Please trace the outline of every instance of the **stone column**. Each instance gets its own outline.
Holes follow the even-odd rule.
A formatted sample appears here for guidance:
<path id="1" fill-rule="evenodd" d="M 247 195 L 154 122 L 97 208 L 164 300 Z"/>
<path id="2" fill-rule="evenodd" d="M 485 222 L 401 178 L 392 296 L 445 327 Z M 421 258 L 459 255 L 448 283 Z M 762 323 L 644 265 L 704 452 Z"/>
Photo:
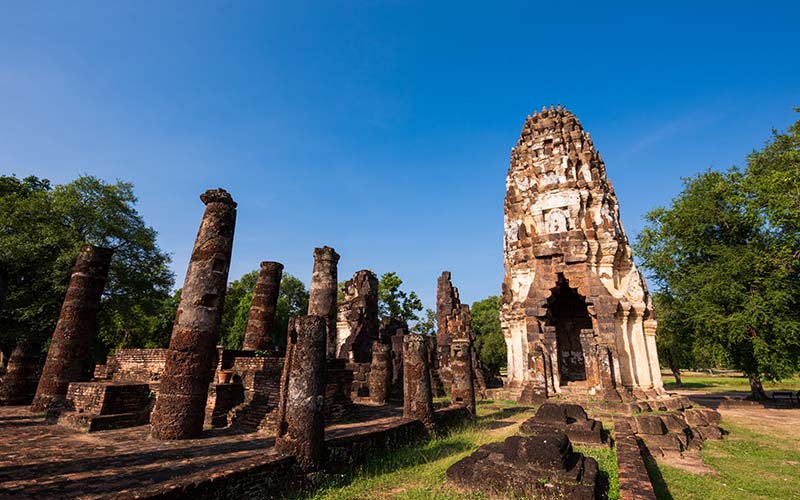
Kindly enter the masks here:
<path id="1" fill-rule="evenodd" d="M 277 262 L 261 262 L 260 269 L 252 300 L 242 350 L 267 350 L 270 346 L 274 325 L 283 265 Z"/>
<path id="2" fill-rule="evenodd" d="M 620 328 L 615 336 L 617 347 L 617 351 L 619 358 L 619 373 L 622 384 L 625 388 L 629 388 L 633 387 L 635 382 L 633 374 L 632 358 L 629 339 L 629 324 L 630 310 L 623 310 L 620 319 Z"/>
<path id="3" fill-rule="evenodd" d="M 473 375 L 472 358 L 472 348 L 469 339 L 454 338 L 451 342 L 450 365 L 453 376 L 453 383 L 451 389 L 451 400 L 453 404 L 464 404 L 474 419 L 476 415 L 475 383 Z"/>
<path id="4" fill-rule="evenodd" d="M 369 379 L 369 391 L 370 399 L 373 403 L 380 404 L 385 404 L 391 383 L 392 377 L 392 362 L 391 345 L 379 342 L 374 342 L 372 346 L 372 355 Z"/>
<path id="5" fill-rule="evenodd" d="M 75 263 L 57 324 L 52 338 L 47 357 L 31 407 L 31 411 L 39 412 L 62 406 L 65 400 L 69 383 L 79 381 L 88 359 L 89 344 L 97 326 L 97 314 L 110 266 L 113 250 L 84 244 Z"/>
<path id="6" fill-rule="evenodd" d="M 416 418 L 422 421 L 425 426 L 429 431 L 435 427 L 435 419 L 432 398 L 430 372 L 428 364 L 426 339 L 424 335 L 416 334 L 409 334 L 404 337 L 403 353 L 404 375 L 404 416 L 408 418 Z"/>
<path id="7" fill-rule="evenodd" d="M 628 336 L 630 352 L 630 357 L 633 374 L 633 379 L 636 387 L 642 389 L 647 389 L 652 388 L 652 382 L 650 377 L 649 360 L 647 356 L 643 328 L 643 320 L 644 306 L 633 306 L 628 322 Z"/>
<path id="8" fill-rule="evenodd" d="M 281 382 L 280 395 L 277 419 L 277 431 L 275 447 L 278 452 L 294 456 L 303 470 L 313 470 L 320 466 L 324 458 L 324 409 L 326 338 L 326 319 L 318 316 L 291 317 L 288 331 L 286 356 Z"/>
<path id="9" fill-rule="evenodd" d="M 29 405 L 34 397 L 37 387 L 39 363 L 38 354 L 39 350 L 36 344 L 26 339 L 21 339 L 16 344 L 10 355 L 5 374 L 0 385 L 0 405 Z"/>
<path id="10" fill-rule="evenodd" d="M 653 387 L 658 392 L 663 392 L 663 383 L 658 359 L 656 339 L 656 334 L 657 324 L 655 319 L 649 319 L 644 322 L 644 330 L 645 344 L 649 361 L 649 365 Z"/>
<path id="11" fill-rule="evenodd" d="M 209 384 L 213 377 L 216 358 L 216 348 L 228 277 L 236 218 L 236 203 L 224 189 L 206 191 L 200 198 L 206 206 L 189 264 L 174 325 L 164 370 L 161 379 L 159 392 L 151 417 L 151 436 L 160 439 L 186 439 L 199 436 L 202 432 Z"/>
<path id="12" fill-rule="evenodd" d="M 333 248 L 325 246 L 314 250 L 314 263 L 309 300 L 308 315 L 313 316 L 320 316 L 326 319 L 326 358 L 330 360 L 336 358 L 336 327 L 337 305 L 337 265 L 340 257 Z"/>

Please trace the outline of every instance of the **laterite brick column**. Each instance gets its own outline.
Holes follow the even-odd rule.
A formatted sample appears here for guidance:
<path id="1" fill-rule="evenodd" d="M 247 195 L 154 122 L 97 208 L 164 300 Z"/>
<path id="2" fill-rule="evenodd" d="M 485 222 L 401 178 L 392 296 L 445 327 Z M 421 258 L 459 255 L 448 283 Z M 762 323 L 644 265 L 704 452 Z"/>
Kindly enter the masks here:
<path id="1" fill-rule="evenodd" d="M 318 316 L 291 317 L 287 337 L 287 349 L 281 383 L 277 422 L 277 431 L 275 447 L 278 452 L 294 456 L 304 470 L 312 470 L 319 467 L 324 457 L 324 407 L 326 348 L 326 319 Z"/>
<path id="2" fill-rule="evenodd" d="M 308 316 L 320 316 L 324 318 L 326 323 L 326 358 L 330 360 L 336 358 L 336 329 L 338 276 L 337 271 L 337 265 L 340 257 L 333 248 L 325 246 L 314 250 L 314 262 L 309 300 Z"/>
<path id="3" fill-rule="evenodd" d="M 226 289 L 236 218 L 236 205 L 229 193 L 221 189 L 206 191 L 200 198 L 206 206 L 189 264 L 174 325 L 165 367 L 161 379 L 159 392 L 151 417 L 151 435 L 159 439 L 185 439 L 199 436 L 202 431 L 209 384 L 213 377 L 219 328 Z"/>
<path id="4" fill-rule="evenodd" d="M 451 399 L 453 404 L 464 404 L 467 408 L 472 416 L 476 417 L 476 403 L 474 373 L 472 365 L 472 349 L 471 342 L 467 339 L 451 339 L 450 366 L 453 378 L 451 389 Z"/>
<path id="5" fill-rule="evenodd" d="M 369 397 L 372 402 L 378 404 L 385 404 L 387 399 L 392 377 L 392 363 L 391 344 L 379 342 L 374 342 L 372 346 L 372 357 L 369 378 Z"/>
<path id="6" fill-rule="evenodd" d="M 31 406 L 31 411 L 43 411 L 64 405 L 69 383 L 78 381 L 88 359 L 88 349 L 91 338 L 95 333 L 97 322 L 97 315 L 103 290 L 108 276 L 113 250 L 84 244 L 81 249 L 73 269 L 65 298 L 51 342 L 34 399 Z"/>
<path id="7" fill-rule="evenodd" d="M 29 405 L 33 399 L 37 387 L 39 363 L 39 346 L 26 339 L 21 339 L 16 344 L 11 353 L 0 388 L 0 405 Z"/>
<path id="8" fill-rule="evenodd" d="M 272 337 L 283 267 L 282 263 L 274 262 L 261 262 L 260 269 L 249 313 L 243 346 L 243 350 L 267 350 L 270 346 L 270 341 Z"/>
<path id="9" fill-rule="evenodd" d="M 435 425 L 432 395 L 427 343 L 425 335 L 415 334 L 409 334 L 404 337 L 403 351 L 404 399 L 404 416 L 408 418 L 416 418 L 422 421 L 428 430 L 432 430 Z"/>

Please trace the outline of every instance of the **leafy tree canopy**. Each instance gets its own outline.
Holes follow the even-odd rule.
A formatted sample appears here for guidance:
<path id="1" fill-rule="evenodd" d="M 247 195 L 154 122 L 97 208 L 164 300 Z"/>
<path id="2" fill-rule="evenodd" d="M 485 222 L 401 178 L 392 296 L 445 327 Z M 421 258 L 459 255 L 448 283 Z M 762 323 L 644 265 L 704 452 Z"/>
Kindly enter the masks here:
<path id="1" fill-rule="evenodd" d="M 380 316 L 388 316 L 401 318 L 408 322 L 416 321 L 419 319 L 416 313 L 423 310 L 422 303 L 417 294 L 413 291 L 406 293 L 400 289 L 403 282 L 401 278 L 394 272 L 387 272 L 380 277 L 378 288 L 379 312 Z"/>
<path id="2" fill-rule="evenodd" d="M 474 345 L 477 353 L 486 370 L 495 377 L 499 376 L 500 369 L 506 366 L 507 360 L 507 349 L 500 325 L 499 315 L 500 311 L 500 296 L 491 296 L 485 299 L 473 303 L 471 307 L 471 329 L 475 336 L 475 341 Z"/>
<path id="3" fill-rule="evenodd" d="M 0 290 L 3 304 L 0 313 L 0 343 L 5 350 L 24 337 L 42 345 L 54 330 L 72 267 L 81 245 L 87 243 L 115 249 L 99 315 L 99 334 L 95 354 L 102 357 L 106 350 L 117 347 L 151 345 L 167 331 L 163 317 L 170 302 L 174 277 L 168 266 L 171 258 L 156 245 L 156 232 L 145 224 L 135 207 L 136 203 L 132 184 L 121 181 L 111 184 L 91 176 L 81 176 L 70 183 L 53 187 L 48 180 L 32 176 L 20 179 L 14 176 L 0 176 Z"/>
<path id="4" fill-rule="evenodd" d="M 709 170 L 684 181 L 684 188 L 669 208 L 657 208 L 646 215 L 647 225 L 637 238 L 636 251 L 663 294 L 656 296 L 666 310 L 666 318 L 660 318 L 661 343 L 679 343 L 691 350 L 699 345 L 724 357 L 732 366 L 749 375 L 754 398 L 764 397 L 760 379 L 776 380 L 789 376 L 800 368 L 800 319 L 796 313 L 800 302 L 800 128 L 798 121 L 784 134 L 776 132 L 763 150 L 750 153 L 745 170 L 734 167 L 724 172 Z"/>

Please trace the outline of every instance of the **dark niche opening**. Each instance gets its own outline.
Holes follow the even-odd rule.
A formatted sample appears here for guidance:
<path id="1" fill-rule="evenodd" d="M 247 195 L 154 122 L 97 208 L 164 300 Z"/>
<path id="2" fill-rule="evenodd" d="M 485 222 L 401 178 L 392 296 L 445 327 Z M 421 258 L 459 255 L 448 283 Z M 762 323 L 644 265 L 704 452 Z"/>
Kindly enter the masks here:
<path id="1" fill-rule="evenodd" d="M 556 287 L 552 289 L 552 296 L 548 299 L 549 319 L 550 325 L 556 328 L 558 366 L 561 386 L 573 381 L 586 381 L 585 361 L 580 338 L 581 329 L 592 329 L 592 322 L 584 298 L 574 289 L 569 287 L 568 282 L 560 272 Z"/>

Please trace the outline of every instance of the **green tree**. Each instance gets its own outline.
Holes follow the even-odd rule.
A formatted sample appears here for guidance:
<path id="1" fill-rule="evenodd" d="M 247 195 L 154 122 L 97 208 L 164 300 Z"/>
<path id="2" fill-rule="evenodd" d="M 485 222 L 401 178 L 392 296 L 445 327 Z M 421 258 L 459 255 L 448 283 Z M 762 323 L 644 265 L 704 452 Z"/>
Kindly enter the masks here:
<path id="1" fill-rule="evenodd" d="M 431 308 L 425 308 L 425 318 L 418 321 L 410 328 L 411 333 L 427 335 L 434 335 L 436 332 L 436 314 Z"/>
<path id="2" fill-rule="evenodd" d="M 130 183 L 120 181 L 110 184 L 91 176 L 82 176 L 67 184 L 51 187 L 49 181 L 31 176 L 21 180 L 13 176 L 2 176 L 0 183 L 0 270 L 7 285 L 6 302 L 0 316 L 0 341 L 5 349 L 21 338 L 27 338 L 41 345 L 51 335 L 56 323 L 72 265 L 81 245 L 87 243 L 114 249 L 114 254 L 98 317 L 100 349 L 94 353 L 102 357 L 108 349 L 127 346 L 143 346 L 152 340 L 147 337 L 156 334 L 156 318 L 163 313 L 164 302 L 169 299 L 174 277 L 168 266 L 171 258 L 156 245 L 156 232 L 145 224 L 135 207 L 137 201 Z"/>
<path id="3" fill-rule="evenodd" d="M 221 327 L 221 344 L 230 349 L 241 349 L 243 341 L 257 277 L 257 270 L 243 275 L 240 279 L 230 283 L 226 297 L 225 311 Z M 290 274 L 284 272 L 280 284 L 278 301 L 276 311 L 275 328 L 272 341 L 273 345 L 281 349 L 285 347 L 288 328 L 288 321 L 291 316 L 307 314 L 309 293 L 302 281 Z"/>
<path id="4" fill-rule="evenodd" d="M 654 293 L 654 303 L 657 313 L 658 324 L 657 347 L 661 360 L 665 362 L 673 374 L 677 385 L 682 385 L 681 374 L 681 369 L 693 367 L 695 363 L 694 353 L 695 349 L 694 329 L 681 312 L 681 307 L 672 296 L 662 291 Z"/>
<path id="5" fill-rule="evenodd" d="M 796 312 L 800 303 L 800 238 L 798 234 L 800 173 L 800 121 L 785 134 L 774 132 L 772 140 L 763 149 L 748 156 L 748 167 L 744 170 L 734 167 L 725 172 L 707 171 L 684 181 L 684 189 L 668 208 L 657 208 L 646 215 L 647 225 L 638 238 L 636 250 L 658 286 L 679 308 L 681 329 L 691 329 L 695 346 L 700 342 L 713 353 L 721 351 L 730 365 L 744 372 L 750 380 L 751 396 L 755 399 L 765 398 L 761 380 L 779 380 L 796 372 L 800 366 L 800 320 Z M 676 326 L 668 317 L 663 333 Z"/>
<path id="6" fill-rule="evenodd" d="M 473 303 L 471 307 L 471 329 L 475 336 L 474 345 L 479 358 L 487 371 L 494 379 L 499 376 L 501 368 L 505 367 L 507 362 L 507 350 L 500 324 L 499 316 L 500 310 L 500 296 L 491 296 L 485 299 Z"/>
<path id="7" fill-rule="evenodd" d="M 379 314 L 382 316 L 388 316 L 401 318 L 408 322 L 416 321 L 419 319 L 416 313 L 423 310 L 422 302 L 414 291 L 407 293 L 400 289 L 403 282 L 401 278 L 394 272 L 389 272 L 381 275 L 378 286 Z"/>

